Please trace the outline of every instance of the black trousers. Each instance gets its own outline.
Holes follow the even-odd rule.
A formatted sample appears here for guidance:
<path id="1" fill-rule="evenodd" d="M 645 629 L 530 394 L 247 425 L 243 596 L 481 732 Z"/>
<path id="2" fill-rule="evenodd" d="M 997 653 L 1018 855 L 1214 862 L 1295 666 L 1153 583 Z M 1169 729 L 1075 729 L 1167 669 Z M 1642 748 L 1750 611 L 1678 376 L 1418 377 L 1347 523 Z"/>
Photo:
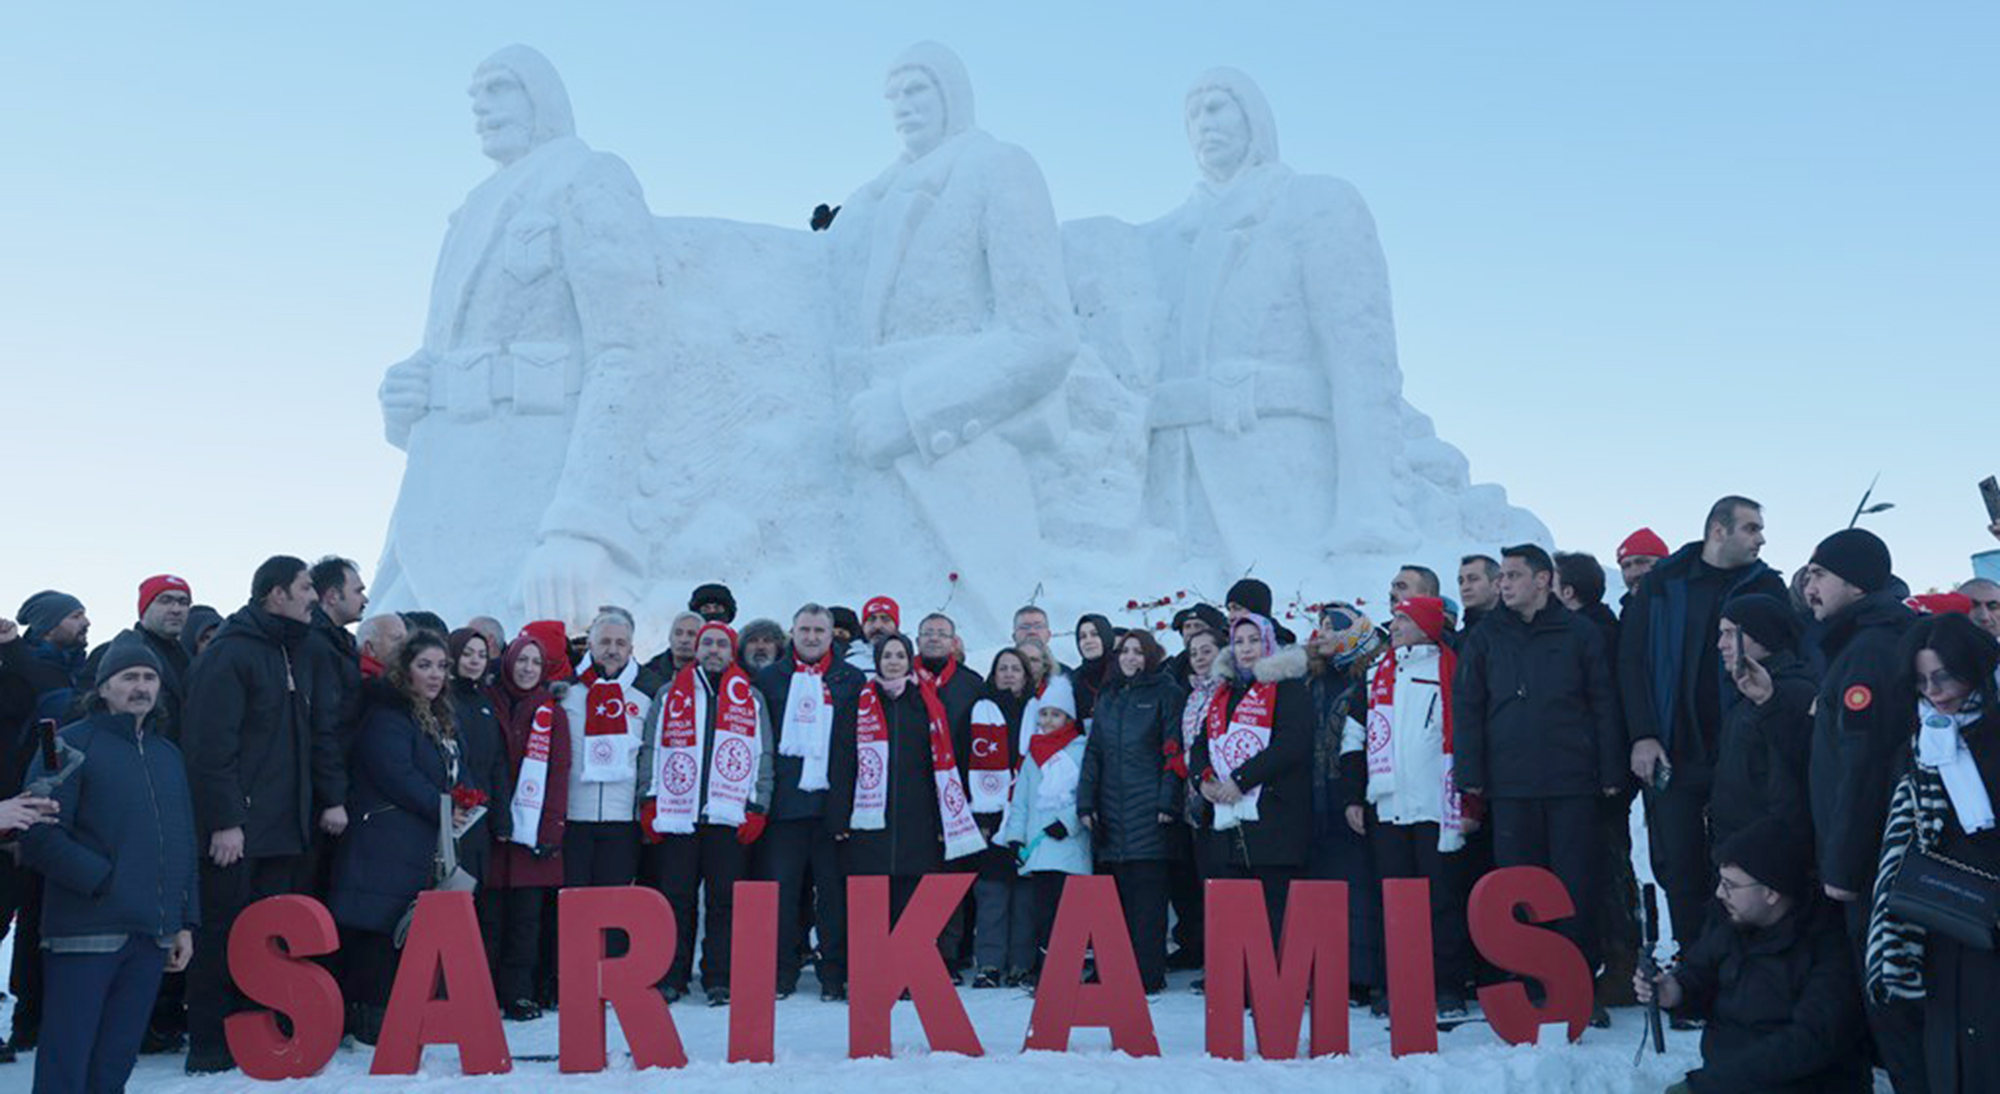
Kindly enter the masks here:
<path id="1" fill-rule="evenodd" d="M 699 928 L 701 952 L 700 983 L 705 991 L 729 987 L 734 885 L 749 874 L 750 849 L 736 841 L 736 827 L 700 822 L 692 835 L 666 835 L 660 843 L 646 847 L 645 854 L 659 878 L 659 888 L 674 910 L 677 932 L 676 952 L 664 983 L 685 993 L 690 983 Z M 788 918 L 780 908 L 780 930 Z"/>
<path id="2" fill-rule="evenodd" d="M 1058 911 L 1061 895 L 1070 874 L 1060 871 L 1037 871 L 1028 875 L 1026 880 L 1032 887 L 1033 934 L 1036 950 L 1035 975 L 1041 975 L 1046 957 L 1054 920 Z"/>
<path id="3" fill-rule="evenodd" d="M 1205 922 L 1201 867 L 1194 850 L 1191 830 L 1185 825 L 1176 824 L 1170 827 L 1168 839 L 1171 856 L 1168 863 L 1168 892 L 1173 915 L 1171 937 L 1175 949 L 1186 955 L 1192 965 L 1199 965 L 1204 951 L 1203 931 Z"/>
<path id="4" fill-rule="evenodd" d="M 1578 911 L 1550 925 L 1578 946 L 1591 968 L 1598 963 L 1592 910 L 1599 859 L 1599 800 L 1594 796 L 1547 798 L 1510 798 L 1490 799 L 1495 865 L 1501 868 L 1526 865 L 1549 869 L 1563 883 Z"/>
<path id="5" fill-rule="evenodd" d="M 1647 790 L 1645 794 L 1649 855 L 1654 875 L 1667 900 L 1668 913 L 1675 939 L 1684 949 L 1699 937 L 1708 919 L 1718 881 L 1707 830 L 1706 813 L 1713 779 L 1712 770 L 1685 764 L 1675 766 L 1665 791 Z"/>
<path id="6" fill-rule="evenodd" d="M 535 999 L 533 976 L 540 949 L 542 915 L 547 889 L 540 887 L 478 889 L 475 900 L 481 931 L 498 1000 L 502 1005 Z"/>
<path id="7" fill-rule="evenodd" d="M 228 938 L 237 916 L 249 905 L 267 897 L 296 892 L 300 855 L 244 858 L 227 868 L 216 867 L 206 855 L 200 861 L 199 876 L 202 922 L 196 936 L 194 954 L 186 976 L 189 1049 L 191 1057 L 221 1058 L 228 1054 L 222 1021 L 241 1001 L 227 966 Z"/>
<path id="8" fill-rule="evenodd" d="M 593 886 L 631 886 L 638 877 L 640 866 L 640 834 L 636 822 L 584 822 L 570 821 L 565 826 L 563 850 L 565 888 Z"/>
<path id="9" fill-rule="evenodd" d="M 393 987 L 400 956 L 391 934 L 343 928 L 340 932 L 343 952 L 346 956 L 344 990 L 348 1003 L 377 1008 L 386 1008 Z"/>
<path id="10" fill-rule="evenodd" d="M 1884 1004 L 1864 997 L 1865 1016 L 1873 1048 L 1874 1063 L 1886 1070 L 1896 1094 L 1926 1094 L 1930 1089 L 1928 1060 L 1924 1051 L 1924 1001 L 1900 1001 Z M 1858 969 L 1866 969 L 1866 935 L 1872 907 L 1870 898 L 1864 898 L 1843 904 L 1845 921 Z"/>
<path id="11" fill-rule="evenodd" d="M 9 868 L 14 874 L 14 898 L 18 901 L 14 923 L 14 959 L 9 978 L 9 987 L 16 999 L 12 1018 L 12 1037 L 20 1045 L 31 1044 L 38 1037 L 42 1015 L 44 963 L 36 958 L 40 950 L 44 881 L 39 873 L 10 863 Z"/>
<path id="12" fill-rule="evenodd" d="M 780 991 L 795 991 L 801 968 L 801 955 L 805 926 L 800 910 L 808 880 L 811 888 L 811 916 L 817 939 L 817 976 L 822 987 L 846 984 L 845 892 L 835 843 L 819 817 L 769 822 L 761 839 L 753 846 L 751 876 L 758 880 L 775 881 L 779 886 L 777 986 Z"/>
<path id="13" fill-rule="evenodd" d="M 1439 825 L 1435 823 L 1401 825 L 1381 823 L 1369 807 L 1368 837 L 1375 868 L 1381 880 L 1422 878 L 1429 882 L 1429 899 L 1436 988 L 1441 995 L 1462 996 L 1470 976 L 1470 946 L 1467 913 L 1468 889 L 1459 853 L 1445 854 L 1438 849 Z M 1388 946 L 1385 932 L 1383 944 L 1385 954 Z"/>
<path id="14" fill-rule="evenodd" d="M 1148 992 L 1164 990 L 1168 896 L 1168 863 L 1163 860 L 1110 863 L 1108 869 L 1116 884 L 1124 919 L 1136 956 L 1142 984 Z"/>

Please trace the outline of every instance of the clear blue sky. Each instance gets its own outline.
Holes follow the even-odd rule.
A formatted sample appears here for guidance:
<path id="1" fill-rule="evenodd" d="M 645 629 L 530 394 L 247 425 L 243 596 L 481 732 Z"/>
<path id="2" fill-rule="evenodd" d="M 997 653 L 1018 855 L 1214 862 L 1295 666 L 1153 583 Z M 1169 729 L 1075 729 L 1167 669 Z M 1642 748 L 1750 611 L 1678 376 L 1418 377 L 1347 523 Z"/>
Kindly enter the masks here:
<path id="1" fill-rule="evenodd" d="M 1039 158 L 1061 217 L 1152 218 L 1182 200 L 1195 175 L 1178 121 L 1183 90 L 1202 68 L 1231 63 L 1258 78 L 1276 110 L 1284 156 L 1296 170 L 1348 177 L 1370 201 L 1390 264 L 1408 395 L 1471 460 L 1476 479 L 1501 482 L 1569 547 L 1609 551 L 1640 523 L 1683 542 L 1715 495 L 1741 491 L 1767 502 L 1773 563 L 1790 568 L 1845 517 L 1873 473 L 1897 510 L 1872 519 L 1918 587 L 1958 580 L 1986 538 L 1974 481 L 2000 469 L 1994 421 L 2000 374 L 2000 7 L 1989 3 L 1385 4 L 389 4 L 13 5 L 0 18 L 0 79 L 10 125 L 0 184 L 0 371 L 10 452 L 0 550 L 0 613 L 47 584 L 83 594 L 103 636 L 130 622 L 136 580 L 159 569 L 184 573 L 202 600 L 233 608 L 263 555 L 345 553 L 372 569 L 400 473 L 400 455 L 381 441 L 374 391 L 383 368 L 415 348 L 445 218 L 489 168 L 478 153 L 463 88 L 476 62 L 515 40 L 543 49 L 565 76 L 583 138 L 631 163 L 655 212 L 801 225 L 812 204 L 845 195 L 898 151 L 878 93 L 885 64 L 910 42 L 932 36 L 958 49 L 973 74 L 982 126 Z"/>

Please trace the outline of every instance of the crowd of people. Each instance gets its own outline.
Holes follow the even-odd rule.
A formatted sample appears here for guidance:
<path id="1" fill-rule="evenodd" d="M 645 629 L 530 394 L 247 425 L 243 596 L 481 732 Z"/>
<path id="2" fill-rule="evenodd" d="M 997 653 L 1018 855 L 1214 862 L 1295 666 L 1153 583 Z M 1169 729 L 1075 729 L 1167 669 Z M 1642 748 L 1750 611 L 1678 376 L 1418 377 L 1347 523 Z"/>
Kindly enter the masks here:
<path id="1" fill-rule="evenodd" d="M 503 1016 L 530 1021 L 555 1002 L 555 892 L 564 887 L 645 885 L 666 896 L 680 933 L 660 994 L 729 1003 L 733 882 L 778 883 L 777 993 L 798 992 L 807 968 L 822 1001 L 845 999 L 845 879 L 886 875 L 894 915 L 927 873 L 975 873 L 971 896 L 937 941 L 953 979 L 974 989 L 1033 988 L 1065 879 L 1095 872 L 1113 877 L 1147 993 L 1203 963 L 1202 882 L 1244 878 L 1261 884 L 1276 937 L 1294 879 L 1349 882 L 1352 1004 L 1387 1013 L 1379 881 L 1428 879 L 1440 1019 L 1464 1017 L 1470 992 L 1502 975 L 1473 956 L 1465 915 L 1471 884 L 1494 867 L 1543 866 L 1565 883 L 1577 910 L 1557 923 L 1597 972 L 1596 1025 L 1612 1006 L 1655 1000 L 1703 1040 L 1689 1090 L 1865 1090 L 1880 1065 L 1900 1092 L 2000 1090 L 2000 960 L 1993 948 L 2000 778 L 2000 585 L 1977 578 L 1948 593 L 1910 596 L 1879 537 L 1853 527 L 1823 538 L 1790 580 L 1763 562 L 1763 508 L 1732 495 L 1678 551 L 1644 528 L 1616 549 L 1625 595 L 1614 613 L 1598 559 L 1524 544 L 1460 560 L 1454 599 L 1431 567 L 1404 566 L 1374 616 L 1353 599 L 1276 610 L 1269 587 L 1245 577 L 1216 605 L 1188 602 L 1164 626 L 1085 615 L 1059 640 L 1044 608 L 1017 610 L 1010 643 L 976 667 L 948 614 L 907 621 L 896 599 L 876 595 L 859 610 L 810 602 L 736 629 L 736 597 L 719 583 L 696 587 L 660 653 L 642 660 L 630 612 L 607 605 L 575 636 L 559 622 L 446 621 L 426 612 L 372 614 L 358 565 L 277 555 L 255 570 L 247 603 L 224 617 L 172 574 L 140 582 L 136 624 L 93 649 L 85 605 L 61 591 L 37 592 L 0 626 L 0 727 L 6 734 L 0 922 L 11 920 L 15 1006 L 7 1054 L 34 1049 L 37 1091 L 119 1090 L 141 1052 L 185 1052 L 190 1075 L 233 1068 L 222 1024 L 242 1004 L 226 965 L 228 931 L 245 906 L 274 893 L 310 893 L 325 902 L 343 937 L 333 958 L 356 1041 L 376 1040 L 416 896 L 434 888 L 472 889 Z M 1644 974 L 1628 819 L 1638 797 L 1679 960 Z"/>

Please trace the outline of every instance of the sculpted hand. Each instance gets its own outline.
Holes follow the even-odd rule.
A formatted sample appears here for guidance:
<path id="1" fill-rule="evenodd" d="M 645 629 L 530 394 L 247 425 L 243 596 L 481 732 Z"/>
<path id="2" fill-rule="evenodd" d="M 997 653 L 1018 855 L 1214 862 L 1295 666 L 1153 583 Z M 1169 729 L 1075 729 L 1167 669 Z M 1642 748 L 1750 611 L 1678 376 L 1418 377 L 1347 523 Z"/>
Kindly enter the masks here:
<path id="1" fill-rule="evenodd" d="M 846 424 L 852 448 L 858 458 L 873 467 L 887 468 L 899 457 L 916 451 L 916 444 L 896 393 L 893 389 L 871 389 L 855 395 L 847 405 Z"/>
<path id="2" fill-rule="evenodd" d="M 384 417 L 385 433 L 390 442 L 400 448 L 407 439 L 409 428 L 426 413 L 430 399 L 430 358 L 420 353 L 388 368 L 378 393 Z"/>
<path id="3" fill-rule="evenodd" d="M 243 858 L 245 837 L 243 830 L 239 827 L 214 832 L 211 837 L 209 848 L 210 859 L 219 867 L 227 868 Z"/>
<path id="4" fill-rule="evenodd" d="M 534 549 L 523 563 L 521 592 L 528 619 L 559 619 L 575 628 L 587 622 L 597 605 L 607 602 L 604 593 L 616 567 L 608 551 L 597 542 L 565 536 L 552 535 Z"/>
<path id="5" fill-rule="evenodd" d="M 1656 738 L 1645 738 L 1635 743 L 1631 751 L 1630 766 L 1633 773 L 1643 785 L 1651 786 L 1654 780 L 1655 771 L 1659 763 L 1665 759 L 1665 750 Z"/>

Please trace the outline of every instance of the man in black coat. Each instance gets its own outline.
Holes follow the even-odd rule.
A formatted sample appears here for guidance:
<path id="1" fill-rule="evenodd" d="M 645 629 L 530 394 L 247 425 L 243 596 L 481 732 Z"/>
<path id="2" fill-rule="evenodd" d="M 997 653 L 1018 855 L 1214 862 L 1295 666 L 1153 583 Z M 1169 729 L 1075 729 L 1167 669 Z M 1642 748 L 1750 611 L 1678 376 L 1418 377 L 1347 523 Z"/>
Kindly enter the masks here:
<path id="1" fill-rule="evenodd" d="M 1867 530 L 1850 528 L 1830 535 L 1818 545 L 1807 568 L 1806 600 L 1822 628 L 1821 645 L 1827 664 L 1813 707 L 1814 723 L 1809 770 L 1811 811 L 1820 879 L 1828 896 L 1845 904 L 1848 930 L 1859 962 L 1863 950 L 1889 800 L 1898 767 L 1894 758 L 1911 734 L 1911 705 L 1893 700 L 1891 686 L 1899 673 L 1898 645 L 1916 616 L 1891 588 L 1892 561 L 1888 546 Z M 1924 1089 L 1920 1008 L 1911 1003 L 1869 1004 L 1866 1013 L 1878 1056 L 1899 1091 Z"/>
<path id="2" fill-rule="evenodd" d="M 1460 635 L 1469 635 L 1482 621 L 1502 609 L 1498 583 L 1501 567 L 1500 562 L 1485 554 L 1470 554 L 1462 558 L 1457 578 L 1462 608 L 1462 617 L 1459 631 Z"/>
<path id="3" fill-rule="evenodd" d="M 1490 807 L 1496 865 L 1532 865 L 1552 870 L 1581 909 L 1586 909 L 1596 880 L 1600 840 L 1596 822 L 1600 798 L 1615 795 L 1624 779 L 1624 751 L 1615 708 L 1611 668 L 1597 627 L 1563 607 L 1552 595 L 1553 561 L 1541 547 L 1530 544 L 1504 548 L 1500 580 L 1501 610 L 1487 617 L 1464 641 L 1454 682 L 1454 768 L 1461 791 L 1484 796 Z M 1586 910 L 1557 925 L 1595 964 L 1595 936 Z"/>
<path id="4" fill-rule="evenodd" d="M 328 753 L 315 749 L 311 661 L 305 656 L 313 596 L 308 564 L 291 556 L 276 556 L 259 566 L 252 582 L 252 600 L 225 623 L 191 672 L 184 714 L 183 738 L 201 853 L 202 925 L 188 979 L 190 1050 L 186 1066 L 191 1075 L 227 1070 L 234 1066 L 221 1027 L 235 989 L 227 968 L 227 939 L 237 913 L 262 897 L 295 891 L 314 816 L 315 781 L 331 778 L 332 772 L 315 772 L 314 761 Z"/>
<path id="5" fill-rule="evenodd" d="M 1723 604 L 1735 596 L 1755 593 L 1784 598 L 1784 579 L 1757 558 L 1765 541 L 1761 505 L 1733 494 L 1715 501 L 1705 520 L 1703 540 L 1688 544 L 1652 568 L 1628 603 L 1621 628 L 1618 672 L 1632 772 L 1646 789 L 1647 826 L 1653 871 L 1665 890 L 1675 937 L 1698 938 L 1714 886 L 1711 846 L 1705 825 L 1723 717 L 1741 698 L 1722 667 L 1716 644 Z"/>
<path id="6" fill-rule="evenodd" d="M 1702 1066 L 1685 1076 L 1685 1090 L 1753 1094 L 1861 1094 L 1873 1088 L 1870 1070 L 1859 1048 L 1861 988 L 1838 910 L 1813 890 L 1804 843 L 1797 832 L 1778 818 L 1764 818 L 1720 844 L 1718 898 L 1727 914 L 1711 920 L 1674 969 L 1649 982 L 1635 975 L 1635 990 L 1643 1001 L 1657 995 L 1661 1005 L 1684 1016 L 1707 1019 L 1702 1039 Z"/>
<path id="7" fill-rule="evenodd" d="M 1709 812 L 1712 842 L 1719 847 L 1733 834 L 1768 816 L 1781 819 L 1803 838 L 1812 831 L 1806 786 L 1812 739 L 1811 705 L 1819 683 L 1798 653 L 1798 627 L 1787 602 L 1761 593 L 1735 597 L 1724 606 L 1718 640 L 1724 666 L 1743 698 L 1725 715 Z"/>
<path id="8" fill-rule="evenodd" d="M 831 749 L 837 719 L 850 718 L 866 676 L 834 655 L 831 612 L 817 603 L 807 603 L 794 614 L 789 653 L 758 675 L 756 684 L 772 717 L 779 747 L 769 824 L 753 855 L 752 877 L 779 883 L 778 990 L 781 997 L 795 992 L 800 971 L 804 924 L 800 909 L 804 883 L 810 878 L 813 889 L 812 918 L 817 927 L 817 973 L 822 999 L 833 1002 L 846 997 L 845 896 L 838 851 L 826 821 Z M 821 685 L 817 702 L 792 703 L 794 687 L 804 687 L 815 677 Z M 828 756 L 825 765 L 815 756 L 814 790 L 804 788 L 807 753 L 819 751 Z"/>

